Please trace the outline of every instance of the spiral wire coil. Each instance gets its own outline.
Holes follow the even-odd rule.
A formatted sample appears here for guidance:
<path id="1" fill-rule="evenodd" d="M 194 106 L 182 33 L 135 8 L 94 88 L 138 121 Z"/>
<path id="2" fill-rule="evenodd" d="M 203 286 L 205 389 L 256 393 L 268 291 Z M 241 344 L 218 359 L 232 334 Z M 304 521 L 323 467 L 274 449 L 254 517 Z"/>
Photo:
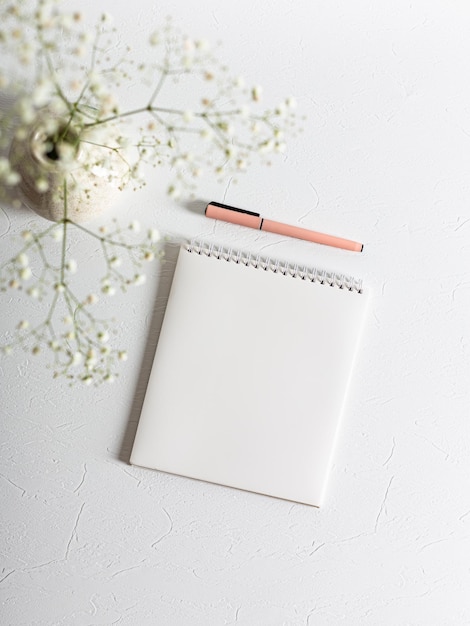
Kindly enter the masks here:
<path id="1" fill-rule="evenodd" d="M 240 251 L 213 244 L 202 243 L 197 240 L 193 240 L 184 246 L 188 252 L 231 262 L 289 276 L 295 278 L 342 289 L 361 294 L 363 293 L 362 280 L 347 275 L 277 260 L 255 254 Z"/>

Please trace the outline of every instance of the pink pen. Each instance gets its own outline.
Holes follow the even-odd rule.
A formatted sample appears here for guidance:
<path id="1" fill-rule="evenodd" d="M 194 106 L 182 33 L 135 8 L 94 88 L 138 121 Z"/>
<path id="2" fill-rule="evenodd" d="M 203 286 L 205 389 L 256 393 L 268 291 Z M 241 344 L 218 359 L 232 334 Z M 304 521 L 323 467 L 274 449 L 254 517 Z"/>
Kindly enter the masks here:
<path id="1" fill-rule="evenodd" d="M 331 246 L 353 251 L 362 252 L 363 248 L 363 244 L 342 238 L 266 219 L 263 218 L 257 213 L 229 206 L 216 202 L 210 202 L 205 209 L 205 215 L 212 218 L 273 233 L 284 235 L 317 243 Z"/>

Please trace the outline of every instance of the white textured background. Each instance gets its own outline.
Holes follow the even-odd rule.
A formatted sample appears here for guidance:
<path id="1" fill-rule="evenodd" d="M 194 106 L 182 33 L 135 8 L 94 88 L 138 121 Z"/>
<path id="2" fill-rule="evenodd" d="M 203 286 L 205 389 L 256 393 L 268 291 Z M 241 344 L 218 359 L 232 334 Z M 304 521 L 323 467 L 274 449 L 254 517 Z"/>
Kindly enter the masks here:
<path id="1" fill-rule="evenodd" d="M 113 14 L 124 41 L 140 41 L 151 25 L 169 13 L 191 35 L 224 41 L 222 54 L 234 72 L 263 85 L 267 106 L 290 94 L 297 96 L 300 113 L 308 115 L 304 132 L 271 169 L 255 166 L 237 183 L 219 187 L 207 179 L 200 184 L 200 196 L 258 210 L 272 218 L 365 241 L 365 252 L 359 255 L 210 221 L 165 197 L 166 181 L 155 176 L 144 193 L 125 195 L 114 213 L 125 221 L 135 217 L 168 233 L 228 244 L 362 276 L 374 293 L 324 508 L 318 509 L 129 466 L 128 458 L 171 276 L 172 252 L 164 269 L 152 268 L 146 288 L 111 302 L 130 355 L 117 385 L 98 388 L 73 388 L 52 379 L 41 360 L 20 354 L 1 361 L 0 575 L 1 623 L 11 625 L 238 626 L 389 626 L 402 625 L 443 626 L 470 624 L 470 388 L 470 71 L 470 6 L 464 1 L 331 2 L 315 0 L 258 0 L 229 3 L 221 0 L 99 3 L 79 2 L 90 18 L 105 8 Z M 37 219 L 27 211 L 0 210 L 1 256 L 12 250 L 11 235 Z M 24 300 L 1 296 L 1 331 L 10 330 L 25 313 Z M 76 240 L 77 261 L 97 254 L 91 244 Z"/>

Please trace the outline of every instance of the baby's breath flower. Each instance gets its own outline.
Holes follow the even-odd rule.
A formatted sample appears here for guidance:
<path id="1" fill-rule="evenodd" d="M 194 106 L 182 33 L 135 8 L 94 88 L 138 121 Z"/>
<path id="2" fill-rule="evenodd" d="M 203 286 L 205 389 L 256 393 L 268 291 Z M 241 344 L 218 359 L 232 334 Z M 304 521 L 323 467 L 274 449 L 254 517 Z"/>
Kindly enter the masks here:
<path id="1" fill-rule="evenodd" d="M 189 110 L 186 110 L 183 114 L 183 120 L 187 123 L 191 122 L 193 120 L 194 116 L 193 112 Z"/>
<path id="2" fill-rule="evenodd" d="M 193 40 L 189 38 L 185 38 L 185 39 L 183 42 L 183 49 L 187 52 L 193 52 L 195 47 L 195 44 Z"/>
<path id="3" fill-rule="evenodd" d="M 36 188 L 38 192 L 42 193 L 46 192 L 49 188 L 49 184 L 47 180 L 44 178 L 40 178 L 36 180 Z"/>
<path id="4" fill-rule="evenodd" d="M 198 39 L 195 43 L 196 48 L 202 51 L 206 51 L 210 49 L 210 44 L 208 40 L 204 39 L 200 39 L 199 41 Z"/>
<path id="5" fill-rule="evenodd" d="M 154 260 L 155 256 L 153 252 L 149 251 L 144 254 L 144 260 L 149 262 Z"/>
<path id="6" fill-rule="evenodd" d="M 104 24 L 111 24 L 113 20 L 113 18 L 109 13 L 105 12 L 101 15 L 101 22 Z"/>
<path id="7" fill-rule="evenodd" d="M 98 341 L 101 343 L 106 343 L 109 339 L 110 337 L 108 332 L 106 331 L 99 331 L 97 334 Z"/>
<path id="8" fill-rule="evenodd" d="M 72 325 L 73 323 L 73 318 L 69 315 L 66 316 L 62 319 L 64 320 L 62 320 L 65 325 Z"/>
<path id="9" fill-rule="evenodd" d="M 11 167 L 11 164 L 6 157 L 0 157 L 0 179 L 6 186 L 12 187 L 20 181 L 20 177 L 18 173 L 13 171 Z"/>
<path id="10" fill-rule="evenodd" d="M 30 279 L 32 275 L 31 268 L 29 267 L 25 267 L 21 269 L 20 274 L 20 278 L 23 280 L 28 280 Z"/>
<path id="11" fill-rule="evenodd" d="M 258 86 L 253 87 L 252 91 L 251 92 L 252 100 L 256 102 L 258 102 L 261 100 L 262 94 L 262 87 L 258 85 Z"/>
<path id="12" fill-rule="evenodd" d="M 32 232 L 28 230 L 26 230 L 21 233 L 22 238 L 27 242 L 32 240 L 33 236 Z"/>
<path id="13" fill-rule="evenodd" d="M 41 351 L 41 350 L 40 346 L 36 345 L 32 348 L 32 354 L 35 355 L 39 354 Z"/>
<path id="14" fill-rule="evenodd" d="M 97 361 L 97 355 L 94 349 L 89 349 L 86 355 L 85 365 L 88 369 L 92 369 L 95 365 Z"/>
<path id="15" fill-rule="evenodd" d="M 17 263 L 21 266 L 23 267 L 27 267 L 29 263 L 29 259 L 27 255 L 24 253 L 20 253 L 16 258 Z"/>
<path id="16" fill-rule="evenodd" d="M 155 242 L 159 240 L 160 238 L 160 234 L 158 230 L 154 228 L 152 228 L 148 230 L 148 237 L 151 242 Z"/>
<path id="17" fill-rule="evenodd" d="M 18 112 L 20 116 L 22 122 L 26 124 L 30 124 L 34 121 L 35 117 L 35 111 L 33 106 L 33 102 L 27 98 L 22 98 L 19 103 L 17 107 Z"/>
<path id="18" fill-rule="evenodd" d="M 202 137 L 205 141 L 209 141 L 212 139 L 214 134 L 212 130 L 208 128 L 204 128 L 200 133 L 201 139 Z"/>
<path id="19" fill-rule="evenodd" d="M 49 102 L 54 91 L 54 85 L 52 81 L 43 77 L 37 84 L 31 95 L 32 102 L 34 106 L 39 108 L 45 106 Z"/>
<path id="20" fill-rule="evenodd" d="M 83 384 L 87 385 L 87 386 L 91 385 L 91 384 L 93 380 L 92 376 L 89 374 L 85 374 L 87 375 L 83 376 L 81 380 L 82 380 Z"/>
<path id="21" fill-rule="evenodd" d="M 263 142 L 259 145 L 259 152 L 262 153 L 267 153 L 272 151 L 274 147 L 274 142 L 270 139 Z"/>
<path id="22" fill-rule="evenodd" d="M 109 260 L 109 264 L 112 268 L 116 268 L 121 266 L 122 264 L 122 260 L 120 257 L 114 256 Z"/>
<path id="23" fill-rule="evenodd" d="M 32 296 L 31 297 L 36 299 L 39 298 L 40 293 L 38 288 L 36 287 L 32 287 L 27 290 L 28 295 Z"/>
<path id="24" fill-rule="evenodd" d="M 290 97 L 286 99 L 286 103 L 287 107 L 291 109 L 295 109 L 297 106 L 297 102 L 295 98 L 294 97 Z"/>
<path id="25" fill-rule="evenodd" d="M 113 375 L 111 374 L 106 374 L 104 378 L 105 382 L 112 383 L 113 383 L 115 379 Z"/>
<path id="26" fill-rule="evenodd" d="M 92 41 L 92 33 L 87 31 L 85 32 L 81 32 L 78 36 L 79 41 L 80 41 L 83 43 L 90 43 L 88 42 Z"/>
<path id="27" fill-rule="evenodd" d="M 75 162 L 76 154 L 76 146 L 72 145 L 66 141 L 61 141 L 55 144 L 55 148 L 59 156 L 60 161 L 63 166 L 71 165 Z"/>
<path id="28" fill-rule="evenodd" d="M 20 175 L 16 172 L 12 171 L 8 171 L 2 176 L 3 182 L 4 182 L 6 186 L 10 186 L 12 187 L 19 183 L 21 179 Z"/>
<path id="29" fill-rule="evenodd" d="M 79 352 L 75 352 L 72 358 L 72 365 L 78 365 L 83 360 L 83 356 L 82 353 Z"/>
<path id="30" fill-rule="evenodd" d="M 9 287 L 13 289 L 17 289 L 20 287 L 20 283 L 15 279 L 11 279 L 8 284 Z"/>
<path id="31" fill-rule="evenodd" d="M 59 293 L 63 293 L 65 290 L 65 285 L 62 283 L 56 283 L 54 286 L 54 290 Z"/>
<path id="32" fill-rule="evenodd" d="M 104 284 L 101 289 L 102 293 L 109 296 L 113 296 L 116 292 L 115 288 L 109 284 Z"/>
<path id="33" fill-rule="evenodd" d="M 82 45 L 78 46 L 76 46 L 73 50 L 74 57 L 75 56 L 81 58 L 85 57 L 87 52 L 87 50 L 86 46 Z"/>
<path id="34" fill-rule="evenodd" d="M 160 42 L 160 36 L 158 32 L 159 31 L 156 31 L 152 33 L 149 38 L 150 45 L 155 46 L 157 46 Z"/>
<path id="35" fill-rule="evenodd" d="M 118 359 L 121 361 L 125 361 L 128 359 L 128 355 L 126 351 L 119 351 L 118 354 Z"/>
<path id="36" fill-rule="evenodd" d="M 174 185 L 170 185 L 168 189 L 168 195 L 173 198 L 175 199 L 179 197 L 181 194 L 181 190 L 175 186 Z"/>
<path id="37" fill-rule="evenodd" d="M 63 237 L 63 229 L 62 227 L 58 227 L 52 231 L 51 235 L 54 240 L 58 242 L 62 241 Z"/>
<path id="38" fill-rule="evenodd" d="M 129 230 L 133 231 L 137 233 L 140 232 L 140 224 L 137 220 L 133 220 L 129 225 Z"/>
<path id="39" fill-rule="evenodd" d="M 18 329 L 21 330 L 25 330 L 29 328 L 29 322 L 26 320 L 22 320 L 18 325 Z"/>
<path id="40" fill-rule="evenodd" d="M 117 138 L 117 141 L 118 145 L 122 148 L 128 148 L 131 143 L 130 137 L 120 136 Z"/>
<path id="41" fill-rule="evenodd" d="M 146 281 L 146 276 L 143 274 L 136 274 L 133 281 L 135 285 L 141 285 L 145 283 Z"/>
<path id="42" fill-rule="evenodd" d="M 72 274 L 76 273 L 77 269 L 77 263 L 74 259 L 70 259 L 65 265 L 66 270 L 70 273 Z"/>
<path id="43" fill-rule="evenodd" d="M 85 300 L 85 304 L 90 305 L 92 305 L 98 302 L 98 297 L 96 294 L 92 293 L 87 296 Z"/>

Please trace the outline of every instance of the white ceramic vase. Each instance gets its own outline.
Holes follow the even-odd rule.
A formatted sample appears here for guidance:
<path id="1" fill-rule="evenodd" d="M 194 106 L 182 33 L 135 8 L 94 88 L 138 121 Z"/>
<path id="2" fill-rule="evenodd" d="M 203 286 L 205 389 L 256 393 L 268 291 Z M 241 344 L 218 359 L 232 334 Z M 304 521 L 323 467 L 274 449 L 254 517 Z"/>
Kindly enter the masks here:
<path id="1" fill-rule="evenodd" d="M 68 149 L 61 153 L 49 140 L 52 128 L 65 128 L 66 121 L 58 118 L 46 110 L 40 113 L 37 118 L 12 141 L 10 152 L 10 162 L 21 178 L 19 189 L 24 203 L 42 217 L 52 221 L 60 221 L 65 217 L 76 222 L 84 222 L 94 219 L 111 207 L 123 185 L 128 168 L 117 147 L 112 145 L 102 129 L 82 131 L 79 139 L 72 126 L 68 128 L 62 146 Z"/>

